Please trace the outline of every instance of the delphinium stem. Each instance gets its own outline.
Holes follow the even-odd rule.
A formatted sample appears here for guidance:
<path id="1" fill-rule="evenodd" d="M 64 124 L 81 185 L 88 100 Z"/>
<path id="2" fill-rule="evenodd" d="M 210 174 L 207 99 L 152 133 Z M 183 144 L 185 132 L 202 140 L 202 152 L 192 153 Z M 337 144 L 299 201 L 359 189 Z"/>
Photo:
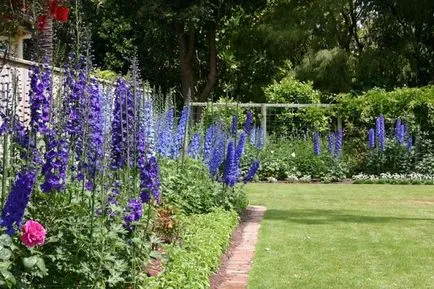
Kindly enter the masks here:
<path id="1" fill-rule="evenodd" d="M 7 158 L 8 152 L 8 134 L 5 134 L 3 137 L 3 157 L 2 166 L 3 164 L 2 173 L 2 182 L 1 201 L 1 208 L 3 208 L 4 200 L 4 199 L 6 195 L 7 184 L 8 170 L 8 166 L 7 161 L 8 163 L 8 156 Z"/>

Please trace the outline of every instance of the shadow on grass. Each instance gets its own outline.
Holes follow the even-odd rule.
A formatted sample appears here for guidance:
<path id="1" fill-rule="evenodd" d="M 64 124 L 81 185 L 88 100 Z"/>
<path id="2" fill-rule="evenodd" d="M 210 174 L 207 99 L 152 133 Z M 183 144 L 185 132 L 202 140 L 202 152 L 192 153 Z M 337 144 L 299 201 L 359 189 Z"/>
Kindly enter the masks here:
<path id="1" fill-rule="evenodd" d="M 386 223 L 395 222 L 418 221 L 434 221 L 432 218 L 411 218 L 387 216 L 376 216 L 362 215 L 359 211 L 339 210 L 331 210 L 309 209 L 279 210 L 270 209 L 266 211 L 264 219 L 269 220 L 283 220 L 285 221 L 303 224 L 326 224 L 343 222 L 341 223 Z"/>

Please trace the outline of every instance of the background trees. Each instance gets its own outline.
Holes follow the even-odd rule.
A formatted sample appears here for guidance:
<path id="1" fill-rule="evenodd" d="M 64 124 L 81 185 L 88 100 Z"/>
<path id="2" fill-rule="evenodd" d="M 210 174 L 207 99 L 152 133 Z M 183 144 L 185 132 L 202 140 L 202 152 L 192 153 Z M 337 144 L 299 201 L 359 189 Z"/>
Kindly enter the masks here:
<path id="1" fill-rule="evenodd" d="M 227 96 L 244 101 L 265 101 L 263 88 L 290 75 L 301 81 L 313 81 L 313 87 L 327 94 L 346 92 L 359 92 L 378 87 L 390 90 L 396 87 L 429 85 L 434 82 L 434 2 L 429 0 L 314 0 L 310 1 L 294 0 L 229 0 L 183 1 L 153 0 L 147 1 L 81 0 L 80 9 L 84 27 L 89 28 L 95 57 L 95 63 L 103 68 L 126 73 L 133 55 L 137 54 L 142 70 L 142 77 L 166 93 L 174 87 L 180 101 L 191 99 L 203 101 L 212 98 Z M 66 46 L 73 38 L 64 25 L 56 29 L 57 43 Z M 67 24 L 72 29 L 77 29 L 74 19 L 77 14 L 72 10 L 72 21 Z M 75 2 L 71 0 L 71 7 L 75 9 Z"/>

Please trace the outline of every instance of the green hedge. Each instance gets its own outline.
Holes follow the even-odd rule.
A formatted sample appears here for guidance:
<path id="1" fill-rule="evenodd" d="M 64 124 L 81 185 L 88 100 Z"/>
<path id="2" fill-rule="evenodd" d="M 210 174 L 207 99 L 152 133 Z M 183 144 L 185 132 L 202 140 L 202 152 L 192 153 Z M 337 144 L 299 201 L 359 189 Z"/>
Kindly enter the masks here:
<path id="1" fill-rule="evenodd" d="M 221 255 L 228 246 L 231 234 L 238 223 L 238 217 L 237 213 L 233 211 L 229 212 L 222 209 L 218 209 L 208 214 L 196 215 L 191 215 L 183 219 L 184 229 L 182 245 L 173 245 L 168 248 L 169 261 L 165 266 L 165 271 L 159 276 L 146 279 L 146 283 L 140 288 L 155 289 L 209 289 L 209 278 L 212 272 L 218 268 Z"/>

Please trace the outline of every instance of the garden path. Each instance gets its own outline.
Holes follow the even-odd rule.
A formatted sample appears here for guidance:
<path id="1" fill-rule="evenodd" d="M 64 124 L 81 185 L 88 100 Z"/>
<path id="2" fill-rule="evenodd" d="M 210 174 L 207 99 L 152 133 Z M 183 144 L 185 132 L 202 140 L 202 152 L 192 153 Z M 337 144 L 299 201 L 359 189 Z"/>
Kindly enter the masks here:
<path id="1" fill-rule="evenodd" d="M 220 269 L 213 277 L 211 281 L 212 287 L 214 289 L 247 289 L 248 275 L 252 267 L 252 264 L 261 221 L 262 221 L 266 208 L 262 206 L 249 206 L 242 218 L 241 223 L 237 230 L 233 235 L 232 240 L 232 244 L 222 261 Z"/>

